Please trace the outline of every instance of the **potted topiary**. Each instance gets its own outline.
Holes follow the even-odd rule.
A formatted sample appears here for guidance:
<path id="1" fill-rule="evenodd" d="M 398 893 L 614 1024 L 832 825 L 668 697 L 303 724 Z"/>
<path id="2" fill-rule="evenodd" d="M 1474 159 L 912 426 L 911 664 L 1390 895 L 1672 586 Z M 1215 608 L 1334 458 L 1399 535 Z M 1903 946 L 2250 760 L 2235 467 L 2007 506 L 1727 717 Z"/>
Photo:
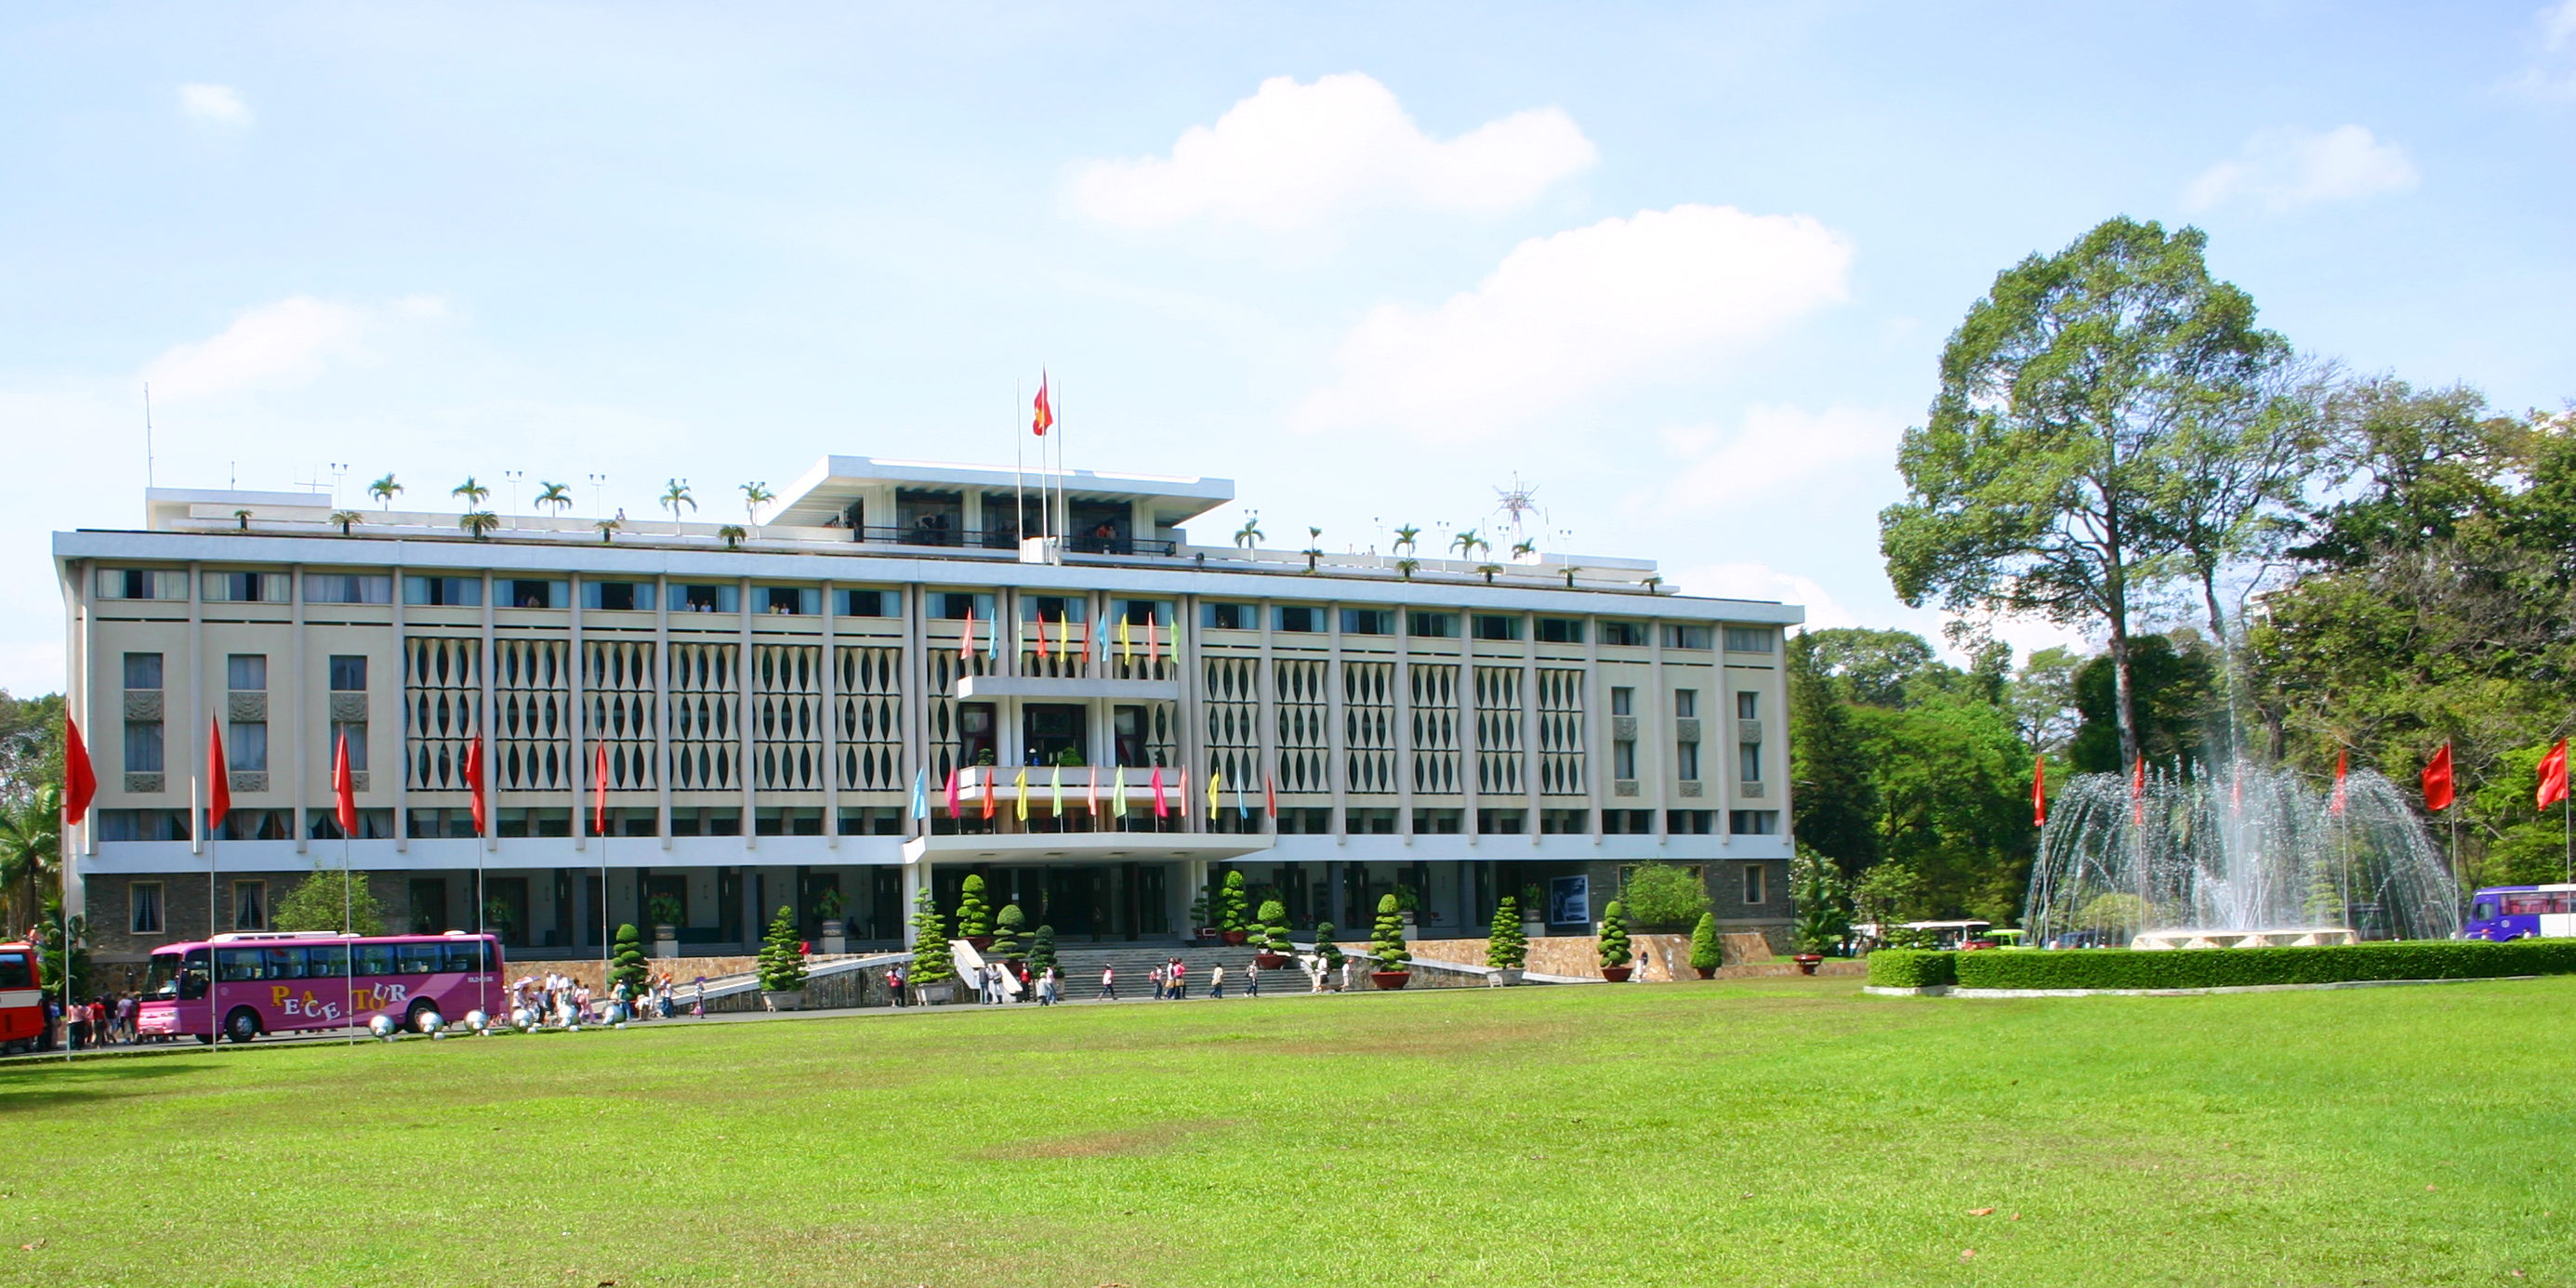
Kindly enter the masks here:
<path id="1" fill-rule="evenodd" d="M 1692 933 L 1690 944 L 1690 965 L 1702 980 L 1712 979 L 1723 964 L 1723 954 L 1714 913 L 1703 913 Z"/>
<path id="2" fill-rule="evenodd" d="M 1499 902 L 1489 933 L 1487 964 L 1495 973 L 1489 978 L 1496 986 L 1514 986 L 1524 981 L 1528 942 L 1521 929 L 1516 901 L 1508 896 Z"/>
<path id="3" fill-rule="evenodd" d="M 826 954 L 840 954 L 846 952 L 846 923 L 841 917 L 846 908 L 846 900 L 836 884 L 825 888 L 816 899 L 813 910 L 820 923 L 821 951 Z"/>
<path id="4" fill-rule="evenodd" d="M 1025 925 L 1025 915 L 1016 903 L 1004 905 L 996 917 L 990 955 L 998 959 L 1012 959 L 1021 956 L 1025 950 L 1022 935 Z"/>
<path id="5" fill-rule="evenodd" d="M 1190 910 L 1191 935 L 1202 942 L 1215 942 L 1221 933 L 1209 921 L 1209 900 L 1205 892 L 1193 899 Z"/>
<path id="6" fill-rule="evenodd" d="M 782 905 L 768 928 L 758 959 L 758 973 L 765 1004 L 773 1011 L 789 1011 L 802 1009 L 806 974 L 803 950 L 797 931 L 793 907 Z"/>
<path id="7" fill-rule="evenodd" d="M 1613 983 L 1626 982 L 1630 977 L 1632 968 L 1629 964 L 1633 956 L 1621 903 L 1614 900 L 1605 906 L 1599 932 L 1599 960 L 1604 978 Z"/>
<path id="8" fill-rule="evenodd" d="M 616 985 L 623 984 L 628 988 L 627 999 L 630 1006 L 641 999 L 649 982 L 650 972 L 638 929 L 630 923 L 622 923 L 615 933 L 611 968 L 608 976 L 612 994 Z"/>
<path id="9" fill-rule="evenodd" d="M 1332 922 L 1319 922 L 1314 929 L 1317 968 L 1327 987 L 1338 990 L 1338 974 L 1346 958 L 1336 941 L 1336 929 Z"/>
<path id="10" fill-rule="evenodd" d="M 1033 977 L 1040 976 L 1058 964 L 1055 934 L 1051 925 L 1041 925 L 1033 933 L 1027 956 L 1026 964 Z"/>
<path id="11" fill-rule="evenodd" d="M 923 1004 L 944 1004 L 954 1001 L 957 984 L 954 963 L 944 922 L 936 908 L 932 893 L 926 887 L 919 894 L 913 919 L 914 937 L 907 980 Z"/>
<path id="12" fill-rule="evenodd" d="M 1276 970 L 1288 965 L 1292 959 L 1293 946 L 1284 904 L 1275 898 L 1262 902 L 1254 932 L 1255 943 L 1259 950 L 1255 958 L 1256 965 L 1262 970 Z"/>
<path id="13" fill-rule="evenodd" d="M 1245 944 L 1250 934 L 1248 899 L 1244 876 L 1240 871 L 1228 871 L 1225 876 L 1220 895 L 1219 914 L 1219 926 L 1225 943 L 1231 947 Z"/>
<path id="14" fill-rule="evenodd" d="M 1519 910 L 1521 918 L 1521 931 L 1524 939 L 1546 937 L 1548 929 L 1545 912 L 1546 907 L 1544 891 L 1536 884 L 1524 885 L 1519 897 Z"/>
<path id="15" fill-rule="evenodd" d="M 984 898 L 986 886 L 981 874 L 969 874 L 962 883 L 960 901 L 955 916 L 956 937 L 968 941 L 980 952 L 990 948 L 992 941 L 991 914 Z"/>
<path id="16" fill-rule="evenodd" d="M 1381 897 L 1375 922 L 1371 954 L 1378 966 L 1371 976 L 1372 983 L 1381 990 L 1401 989 L 1409 982 L 1410 974 L 1405 965 L 1406 955 L 1403 918 L 1395 894 L 1389 894 Z"/>
<path id="17" fill-rule="evenodd" d="M 676 936 L 677 924 L 684 915 L 684 907 L 678 897 L 665 893 L 653 896 L 648 902 L 648 914 L 653 923 L 654 955 L 659 958 L 674 958 L 678 956 Z"/>

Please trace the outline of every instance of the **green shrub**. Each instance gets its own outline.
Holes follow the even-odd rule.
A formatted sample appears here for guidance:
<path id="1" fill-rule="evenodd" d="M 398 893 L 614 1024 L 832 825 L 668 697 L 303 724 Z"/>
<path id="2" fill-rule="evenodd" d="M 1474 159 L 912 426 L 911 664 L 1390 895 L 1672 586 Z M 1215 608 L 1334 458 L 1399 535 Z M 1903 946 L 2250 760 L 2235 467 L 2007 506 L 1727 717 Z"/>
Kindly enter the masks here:
<path id="1" fill-rule="evenodd" d="M 1027 957 L 1027 965 L 1033 975 L 1040 975 L 1057 965 L 1056 937 L 1051 925 L 1041 925 L 1034 931 Z"/>
<path id="2" fill-rule="evenodd" d="M 650 971 L 637 927 L 631 924 L 620 924 L 615 933 L 611 968 L 609 978 L 611 986 L 620 983 L 628 985 L 631 991 L 630 999 L 640 997 L 649 980 Z"/>
<path id="3" fill-rule="evenodd" d="M 648 917 L 654 924 L 677 926 L 685 914 L 684 905 L 680 899 L 668 893 L 654 895 L 648 902 Z"/>
<path id="4" fill-rule="evenodd" d="M 1329 971 L 1338 971 L 1346 957 L 1336 941 L 1337 930 L 1333 923 L 1327 921 L 1317 923 L 1314 931 L 1317 953 L 1324 968 Z"/>
<path id="5" fill-rule="evenodd" d="M 2037 989 L 2179 989 L 2386 980 L 2489 978 L 2498 976 L 2576 973 L 2576 939 L 2498 944 L 2475 941 L 2407 941 L 2334 946 L 2171 950 L 2095 949 L 2028 952 L 1974 952 L 1957 955 L 1957 984 L 1970 988 Z M 1878 953 L 1871 957 L 1873 983 L 1877 978 Z"/>
<path id="6" fill-rule="evenodd" d="M 1219 929 L 1226 932 L 1248 931 L 1250 927 L 1248 914 L 1248 899 L 1244 875 L 1239 870 L 1226 872 L 1221 892 L 1219 908 Z"/>
<path id="7" fill-rule="evenodd" d="M 1525 966 L 1527 954 L 1527 941 L 1521 925 L 1517 901 L 1506 896 L 1499 903 L 1489 930 L 1488 966 L 1499 969 L 1521 968 Z"/>
<path id="8" fill-rule="evenodd" d="M 1867 956 L 1867 982 L 1873 986 L 1897 988 L 1920 988 L 1957 984 L 1956 962 L 1962 955 L 1956 952 L 1892 948 L 1876 950 Z"/>
<path id="9" fill-rule="evenodd" d="M 1613 900 L 1604 907 L 1599 937 L 1599 962 L 1605 969 L 1627 965 L 1633 958 L 1622 902 Z"/>
<path id="10" fill-rule="evenodd" d="M 387 932 L 382 906 L 371 892 L 369 875 L 344 869 L 325 869 L 317 862 L 314 871 L 280 897 L 271 908 L 270 928 L 280 931 L 332 931 L 365 935 L 383 935 Z"/>
<path id="11" fill-rule="evenodd" d="M 910 983 L 918 985 L 937 983 L 955 979 L 956 973 L 945 925 L 936 907 L 931 891 L 925 887 L 917 897 L 916 912 L 912 920 L 914 931 L 911 964 L 907 977 Z"/>
<path id="12" fill-rule="evenodd" d="M 1401 912 L 1396 895 L 1388 894 L 1380 899 L 1375 921 L 1371 955 L 1376 961 L 1378 971 L 1389 972 L 1405 970 L 1406 953 Z"/>
<path id="13" fill-rule="evenodd" d="M 997 958 L 1006 958 L 1020 955 L 1023 951 L 1022 936 L 1025 925 L 1025 915 L 1017 904 L 1006 904 L 996 917 L 991 955 Z"/>
<path id="14" fill-rule="evenodd" d="M 1723 953 L 1714 913 L 1703 913 L 1691 935 L 1689 964 L 1696 970 L 1712 970 L 1723 966 Z"/>
<path id="15" fill-rule="evenodd" d="M 989 937 L 992 933 L 991 913 L 985 899 L 986 884 L 981 874 L 970 874 L 962 881 L 960 901 L 955 916 L 956 935 L 961 938 L 972 939 Z"/>
<path id="16" fill-rule="evenodd" d="M 802 989 L 806 979 L 806 971 L 793 909 L 783 904 L 768 928 L 758 958 L 758 972 L 762 989 L 771 992 L 788 992 Z"/>
<path id="17" fill-rule="evenodd" d="M 1641 926 L 1688 926 L 1712 908 L 1703 880 L 1691 871 L 1671 864 L 1647 861 L 1631 869 L 1619 898 L 1629 922 Z"/>
<path id="18" fill-rule="evenodd" d="M 1274 898 L 1262 903 L 1252 931 L 1251 944 L 1265 951 L 1280 954 L 1293 953 L 1293 940 L 1288 925 L 1284 903 Z"/>
<path id="19" fill-rule="evenodd" d="M 846 899 L 838 885 L 826 886 L 815 899 L 813 913 L 818 920 L 840 920 L 847 906 Z"/>

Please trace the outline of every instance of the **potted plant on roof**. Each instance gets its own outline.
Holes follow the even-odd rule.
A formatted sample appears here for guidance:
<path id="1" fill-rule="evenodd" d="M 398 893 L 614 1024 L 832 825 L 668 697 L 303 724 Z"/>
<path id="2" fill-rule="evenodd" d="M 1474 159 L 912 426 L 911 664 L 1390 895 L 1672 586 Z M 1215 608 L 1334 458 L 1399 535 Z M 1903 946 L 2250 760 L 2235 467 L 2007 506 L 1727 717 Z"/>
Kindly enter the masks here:
<path id="1" fill-rule="evenodd" d="M 1402 989 L 1409 982 L 1410 973 L 1405 966 L 1407 956 L 1403 923 L 1394 894 L 1383 895 L 1379 903 L 1372 938 L 1371 956 L 1378 967 L 1371 973 L 1372 984 L 1380 990 Z"/>
<path id="2" fill-rule="evenodd" d="M 1703 913 L 1693 931 L 1690 942 L 1690 965 L 1702 980 L 1712 979 L 1723 963 L 1722 947 L 1713 913 Z"/>
<path id="3" fill-rule="evenodd" d="M 1247 942 L 1250 932 L 1248 921 L 1248 898 L 1243 874 L 1238 870 L 1226 873 L 1220 895 L 1219 924 L 1224 942 L 1230 946 L 1240 946 Z"/>
<path id="4" fill-rule="evenodd" d="M 1622 904 L 1614 899 L 1605 906 L 1599 932 L 1598 955 L 1604 979 L 1614 983 L 1626 982 L 1631 976 L 1633 955 Z"/>
<path id="5" fill-rule="evenodd" d="M 1261 904 L 1256 927 L 1256 945 L 1259 949 L 1254 961 L 1261 970 L 1276 970 L 1284 967 L 1292 961 L 1293 943 L 1284 904 L 1278 899 L 1268 899 Z"/>
<path id="6" fill-rule="evenodd" d="M 990 910 L 985 900 L 986 883 L 980 874 L 969 874 L 962 883 L 960 901 L 956 913 L 956 936 L 971 943 L 979 953 L 990 948 L 993 942 Z"/>
<path id="7" fill-rule="evenodd" d="M 1521 932 L 1524 940 L 1545 937 L 1548 930 L 1545 911 L 1545 892 L 1537 884 L 1528 884 L 1523 887 L 1519 896 L 1519 910 L 1521 918 Z"/>
<path id="8" fill-rule="evenodd" d="M 955 1001 L 956 973 L 944 921 L 936 908 L 932 893 L 926 888 L 918 895 L 913 920 L 914 935 L 908 981 L 920 1003 L 933 1005 Z"/>
<path id="9" fill-rule="evenodd" d="M 821 952 L 836 955 L 846 952 L 847 925 L 843 917 L 847 904 L 840 887 L 836 884 L 824 888 L 815 901 L 813 912 L 820 922 Z"/>
<path id="10" fill-rule="evenodd" d="M 1524 980 L 1528 941 L 1522 932 L 1516 900 L 1506 896 L 1499 903 L 1489 931 L 1487 965 L 1495 971 L 1490 980 L 1495 986 L 1515 986 Z"/>
<path id="11" fill-rule="evenodd" d="M 668 959 L 678 957 L 676 940 L 677 924 L 684 915 L 684 907 L 680 899 L 668 893 L 654 895 L 648 902 L 648 914 L 652 922 L 656 957 Z"/>
<path id="12" fill-rule="evenodd" d="M 789 1011 L 802 1009 L 806 976 L 803 948 L 797 934 L 793 909 L 782 904 L 768 929 L 758 959 L 758 974 L 765 1004 L 773 1011 Z"/>

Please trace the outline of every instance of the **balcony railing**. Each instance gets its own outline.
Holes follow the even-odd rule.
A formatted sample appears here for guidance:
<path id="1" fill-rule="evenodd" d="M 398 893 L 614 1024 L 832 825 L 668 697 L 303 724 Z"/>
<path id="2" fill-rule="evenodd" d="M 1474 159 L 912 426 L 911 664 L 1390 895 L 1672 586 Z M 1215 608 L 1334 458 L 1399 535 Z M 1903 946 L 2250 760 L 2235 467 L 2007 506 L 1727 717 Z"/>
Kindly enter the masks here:
<path id="1" fill-rule="evenodd" d="M 934 547 L 958 547 L 1010 550 L 1017 549 L 1019 536 L 1007 530 L 978 530 L 917 524 L 906 526 L 873 526 L 851 529 L 852 541 Z M 1064 547 L 1070 553 L 1115 556 L 1151 555 L 1169 557 L 1178 554 L 1178 544 L 1173 540 L 1124 537 L 1077 536 L 1064 539 Z"/>

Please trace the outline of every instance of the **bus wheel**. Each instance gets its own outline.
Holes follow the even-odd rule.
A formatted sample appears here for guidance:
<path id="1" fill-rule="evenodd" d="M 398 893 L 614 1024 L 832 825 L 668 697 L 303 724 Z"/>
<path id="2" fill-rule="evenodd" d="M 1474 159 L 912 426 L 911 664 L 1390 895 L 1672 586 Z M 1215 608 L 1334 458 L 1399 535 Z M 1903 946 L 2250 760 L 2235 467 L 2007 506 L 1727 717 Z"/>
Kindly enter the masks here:
<path id="1" fill-rule="evenodd" d="M 247 1007 L 239 1007 L 228 1014 L 225 1024 L 225 1037 L 236 1044 L 249 1042 L 261 1032 L 259 1019 L 255 1011 Z"/>

